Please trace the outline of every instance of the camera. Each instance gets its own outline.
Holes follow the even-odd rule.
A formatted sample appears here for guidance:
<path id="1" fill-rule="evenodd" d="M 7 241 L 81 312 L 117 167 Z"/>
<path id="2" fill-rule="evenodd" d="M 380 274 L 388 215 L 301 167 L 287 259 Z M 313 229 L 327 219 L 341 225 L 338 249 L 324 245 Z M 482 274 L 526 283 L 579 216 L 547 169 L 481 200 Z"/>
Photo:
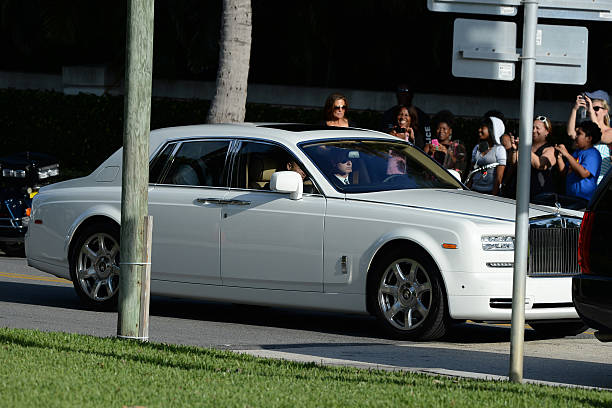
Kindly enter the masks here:
<path id="1" fill-rule="evenodd" d="M 397 133 L 404 133 L 406 132 L 406 128 L 398 127 L 400 126 L 395 126 L 393 130 Z"/>

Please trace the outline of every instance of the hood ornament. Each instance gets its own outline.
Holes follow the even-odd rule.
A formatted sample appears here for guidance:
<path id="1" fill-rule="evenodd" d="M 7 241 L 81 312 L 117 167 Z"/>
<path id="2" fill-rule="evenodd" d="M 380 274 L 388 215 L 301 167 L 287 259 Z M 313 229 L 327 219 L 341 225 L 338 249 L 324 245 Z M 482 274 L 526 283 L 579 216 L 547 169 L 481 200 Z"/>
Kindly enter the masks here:
<path id="1" fill-rule="evenodd" d="M 555 203 L 555 212 L 558 217 L 560 215 L 561 205 L 557 200 Z"/>

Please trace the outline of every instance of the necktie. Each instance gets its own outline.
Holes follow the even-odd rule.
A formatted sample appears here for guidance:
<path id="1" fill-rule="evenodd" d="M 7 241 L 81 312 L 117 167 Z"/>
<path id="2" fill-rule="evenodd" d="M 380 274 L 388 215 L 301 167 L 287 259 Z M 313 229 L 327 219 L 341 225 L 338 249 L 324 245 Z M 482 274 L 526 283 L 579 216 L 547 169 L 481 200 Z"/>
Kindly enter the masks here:
<path id="1" fill-rule="evenodd" d="M 348 185 L 349 183 L 349 182 L 348 178 L 345 178 L 344 180 L 344 184 Z"/>

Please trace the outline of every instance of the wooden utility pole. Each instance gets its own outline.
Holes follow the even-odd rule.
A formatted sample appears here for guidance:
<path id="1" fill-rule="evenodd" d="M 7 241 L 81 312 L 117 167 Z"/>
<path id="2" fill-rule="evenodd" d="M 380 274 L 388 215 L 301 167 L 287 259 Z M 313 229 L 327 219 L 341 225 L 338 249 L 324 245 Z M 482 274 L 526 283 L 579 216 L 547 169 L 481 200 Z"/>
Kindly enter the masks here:
<path id="1" fill-rule="evenodd" d="M 148 293 L 142 294 L 143 287 L 148 292 L 148 282 L 143 282 L 150 264 L 145 238 L 147 234 L 144 224 L 148 206 L 148 168 L 152 81 L 152 71 L 154 12 L 154 0 L 128 0 L 127 21 L 125 97 L 124 120 L 123 155 L 120 253 L 121 265 L 119 285 L 119 309 L 117 331 L 117 337 L 148 340 Z M 145 324 L 141 321 L 143 315 L 147 316 Z"/>

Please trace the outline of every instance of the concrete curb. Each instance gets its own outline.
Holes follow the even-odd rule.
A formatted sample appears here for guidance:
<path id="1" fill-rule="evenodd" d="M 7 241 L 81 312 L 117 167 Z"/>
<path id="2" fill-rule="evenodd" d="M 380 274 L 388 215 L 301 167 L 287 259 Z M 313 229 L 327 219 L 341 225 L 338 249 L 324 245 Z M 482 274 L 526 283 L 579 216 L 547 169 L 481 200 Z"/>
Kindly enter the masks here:
<path id="1" fill-rule="evenodd" d="M 313 363 L 328 366 L 351 367 L 368 370 L 398 371 L 402 371 L 438 376 L 494 381 L 509 381 L 509 376 L 503 376 L 473 372 L 452 370 L 441 368 L 432 369 L 428 368 L 408 367 L 380 364 L 341 359 L 329 358 L 298 354 L 281 351 L 258 349 L 231 349 L 229 350 L 237 353 L 250 355 L 255 357 L 276 359 L 304 363 Z M 571 388 L 579 388 L 593 390 L 610 391 L 612 388 L 606 388 L 563 383 L 545 381 L 530 379 L 524 379 L 523 383 Z"/>

